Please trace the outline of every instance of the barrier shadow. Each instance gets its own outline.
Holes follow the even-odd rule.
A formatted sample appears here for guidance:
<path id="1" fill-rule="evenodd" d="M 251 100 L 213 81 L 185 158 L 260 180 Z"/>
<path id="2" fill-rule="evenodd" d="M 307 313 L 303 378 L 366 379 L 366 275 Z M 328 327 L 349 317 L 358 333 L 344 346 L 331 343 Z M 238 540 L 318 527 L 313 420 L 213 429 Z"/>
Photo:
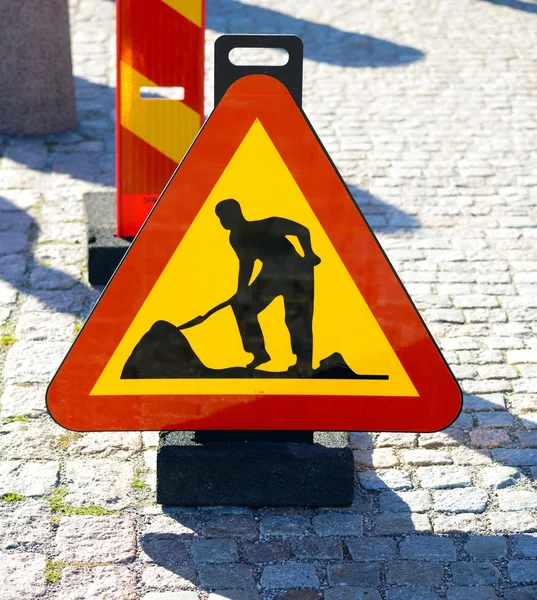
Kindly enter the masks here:
<path id="1" fill-rule="evenodd" d="M 531 480 L 530 467 L 511 467 L 492 457 L 490 449 L 471 442 L 469 434 L 484 414 L 495 417 L 491 422 L 502 421 L 498 416 L 509 414 L 496 402 L 477 396 L 465 396 L 465 403 L 472 412 L 463 412 L 454 424 L 441 433 L 424 435 L 419 443 L 407 435 L 407 443 L 388 445 L 384 448 L 386 457 L 394 448 L 399 455 L 418 450 L 428 452 L 431 463 L 416 464 L 410 469 L 402 470 L 396 465 L 371 467 L 380 456 L 373 453 L 373 434 L 361 433 L 354 437 L 357 464 L 355 501 L 351 507 L 337 509 L 216 507 L 195 509 L 163 506 L 161 514 L 149 517 L 149 534 L 141 532 L 140 545 L 151 569 L 160 569 L 160 587 L 148 587 L 146 591 L 172 592 L 187 589 L 216 593 L 231 600 L 259 599 L 259 589 L 263 588 L 263 597 L 292 598 L 294 594 L 313 599 L 356 598 L 371 600 L 455 600 L 459 598 L 497 600 L 530 600 L 537 597 L 537 582 L 531 577 L 524 578 L 524 570 L 537 555 L 536 527 L 519 527 L 506 520 L 502 530 L 495 494 L 497 489 L 525 489 Z M 441 483 L 445 468 L 468 480 L 455 483 Z M 489 533 L 485 513 L 490 508 L 497 532 Z M 178 553 L 164 551 L 175 544 L 179 549 Z M 522 513 L 508 513 L 515 517 Z"/>
<path id="2" fill-rule="evenodd" d="M 424 53 L 415 48 L 398 44 L 371 36 L 351 31 L 342 30 L 330 25 L 295 17 L 275 10 L 240 2 L 236 0 L 207 0 L 207 28 L 222 33 L 246 34 L 261 33 L 295 34 L 300 36 L 304 43 L 304 58 L 318 62 L 345 67 L 366 67 L 375 68 L 400 66 L 424 59 Z"/>
<path id="3" fill-rule="evenodd" d="M 537 14 L 537 3 L 533 1 L 513 0 L 482 0 L 498 6 L 506 7 L 532 14 Z"/>
<path id="4" fill-rule="evenodd" d="M 16 206 L 4 197 L 0 196 L 0 283 L 5 282 L 8 286 L 34 299 L 32 310 L 52 310 L 56 312 L 83 316 L 87 314 L 91 304 L 96 300 L 95 291 L 88 287 L 78 278 L 65 271 L 52 267 L 49 263 L 47 253 L 54 253 L 61 244 L 66 250 L 69 245 L 60 243 L 56 245 L 40 244 L 37 257 L 35 244 L 40 232 L 40 227 L 36 220 L 24 210 Z M 85 239 L 67 240 L 73 244 L 85 244 Z M 57 226 L 61 228 L 61 222 Z"/>

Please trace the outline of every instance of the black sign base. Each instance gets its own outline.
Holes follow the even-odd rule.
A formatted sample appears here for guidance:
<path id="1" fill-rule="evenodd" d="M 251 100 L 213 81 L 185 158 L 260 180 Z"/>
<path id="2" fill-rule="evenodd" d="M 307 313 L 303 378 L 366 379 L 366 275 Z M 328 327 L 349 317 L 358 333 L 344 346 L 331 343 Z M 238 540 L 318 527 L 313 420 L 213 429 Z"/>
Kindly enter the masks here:
<path id="1" fill-rule="evenodd" d="M 90 285 L 106 285 L 116 269 L 130 245 L 132 238 L 116 238 L 116 192 L 96 192 L 84 194 L 83 199 L 87 216 L 88 230 L 88 273 Z"/>
<path id="2" fill-rule="evenodd" d="M 354 465 L 352 452 L 348 445 L 348 434 L 337 432 L 314 432 L 314 443 L 306 443 L 299 441 L 231 441 L 205 441 L 196 444 L 194 432 L 161 432 L 157 460 L 157 503 L 168 506 L 347 506 L 353 502 L 354 488 Z"/>

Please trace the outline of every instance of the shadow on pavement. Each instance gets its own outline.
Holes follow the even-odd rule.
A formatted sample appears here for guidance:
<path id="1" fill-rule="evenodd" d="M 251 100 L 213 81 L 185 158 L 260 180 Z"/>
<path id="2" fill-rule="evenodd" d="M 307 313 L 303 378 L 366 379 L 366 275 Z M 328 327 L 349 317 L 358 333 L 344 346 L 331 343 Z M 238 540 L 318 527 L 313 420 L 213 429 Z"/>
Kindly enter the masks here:
<path id="1" fill-rule="evenodd" d="M 306 20 L 263 7 L 242 3 L 235 0 L 207 0 L 207 28 L 222 33 L 266 33 L 295 34 L 300 36 L 304 43 L 304 58 L 314 61 L 346 67 L 391 67 L 411 63 L 424 58 L 423 52 L 412 47 L 399 45 L 389 41 L 350 31 L 341 30 L 329 25 Z"/>
<path id="2" fill-rule="evenodd" d="M 69 249 L 70 245 L 82 245 L 86 241 L 82 239 L 69 239 L 68 243 L 48 244 L 40 244 L 37 256 L 34 244 L 40 233 L 40 228 L 35 219 L 26 212 L 0 195 L 0 287 L 5 282 L 10 287 L 30 296 L 33 301 L 32 310 L 53 310 L 57 312 L 81 315 L 86 313 L 88 306 L 94 299 L 95 293 L 81 282 L 79 278 L 69 274 L 69 267 L 64 271 L 50 265 L 49 260 L 61 264 L 68 261 L 67 255 L 73 252 Z M 28 190 L 18 190 L 14 193 L 26 194 Z M 60 223 L 56 225 L 59 231 L 65 223 Z M 78 270 L 73 267 L 73 274 Z"/>
<path id="3" fill-rule="evenodd" d="M 524 531 L 535 531 L 537 527 L 519 526 L 508 518 L 524 517 L 521 512 L 504 513 L 505 505 L 496 506 L 495 492 L 525 485 L 531 480 L 530 467 L 512 465 L 501 448 L 491 451 L 469 434 L 477 423 L 508 421 L 501 403 L 477 396 L 464 397 L 468 412 L 462 413 L 454 424 L 443 432 L 421 435 L 418 443 L 416 434 L 353 434 L 357 470 L 354 506 L 340 509 L 210 507 L 198 509 L 163 507 L 162 514 L 148 516 L 146 528 L 140 534 L 140 545 L 150 574 L 145 582 L 161 580 L 160 592 L 199 588 L 235 600 L 259 598 L 258 585 L 274 598 L 292 590 L 305 589 L 296 598 L 318 599 L 323 591 L 325 600 L 353 598 L 372 600 L 529 600 L 537 598 L 537 585 L 525 572 L 537 554 L 537 537 Z M 401 471 L 395 464 L 381 470 L 379 449 L 386 458 L 395 448 L 410 466 Z M 491 526 L 483 514 L 488 509 Z M 376 453 L 372 448 L 376 436 Z M 499 430 L 491 425 L 491 433 Z"/>
<path id="4" fill-rule="evenodd" d="M 489 3 L 518 10 L 529 13 L 537 14 L 537 2 L 530 0 L 531 1 L 513 0 L 482 0 Z"/>

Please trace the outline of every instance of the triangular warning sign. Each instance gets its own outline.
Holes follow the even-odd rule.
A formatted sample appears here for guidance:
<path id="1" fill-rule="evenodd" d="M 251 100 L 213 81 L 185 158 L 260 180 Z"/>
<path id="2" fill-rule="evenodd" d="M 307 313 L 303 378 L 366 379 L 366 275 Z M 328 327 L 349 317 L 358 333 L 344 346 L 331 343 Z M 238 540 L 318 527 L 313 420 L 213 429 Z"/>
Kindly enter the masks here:
<path id="1" fill-rule="evenodd" d="M 416 310 L 301 110 L 281 83 L 265 75 L 249 75 L 233 84 L 212 114 L 173 177 L 102 296 L 48 389 L 47 400 L 50 412 L 61 425 L 76 430 L 155 429 L 266 429 L 430 431 L 445 427 L 459 414 L 461 391 Z"/>

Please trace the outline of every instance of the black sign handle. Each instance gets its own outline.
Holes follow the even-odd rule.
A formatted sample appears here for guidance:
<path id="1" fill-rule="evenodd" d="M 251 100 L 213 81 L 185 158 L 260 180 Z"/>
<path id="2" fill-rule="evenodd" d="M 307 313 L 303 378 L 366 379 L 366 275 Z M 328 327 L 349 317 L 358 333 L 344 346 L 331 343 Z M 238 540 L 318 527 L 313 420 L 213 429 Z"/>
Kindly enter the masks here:
<path id="1" fill-rule="evenodd" d="M 229 87 L 236 81 L 245 76 L 255 74 L 264 74 L 274 77 L 284 84 L 299 107 L 302 105 L 303 51 L 303 42 L 297 35 L 249 34 L 233 34 L 220 36 L 215 42 L 215 61 L 214 104 L 217 105 Z M 265 65 L 236 65 L 231 62 L 229 54 L 234 48 L 280 48 L 286 50 L 289 56 L 288 62 L 283 66 Z"/>

